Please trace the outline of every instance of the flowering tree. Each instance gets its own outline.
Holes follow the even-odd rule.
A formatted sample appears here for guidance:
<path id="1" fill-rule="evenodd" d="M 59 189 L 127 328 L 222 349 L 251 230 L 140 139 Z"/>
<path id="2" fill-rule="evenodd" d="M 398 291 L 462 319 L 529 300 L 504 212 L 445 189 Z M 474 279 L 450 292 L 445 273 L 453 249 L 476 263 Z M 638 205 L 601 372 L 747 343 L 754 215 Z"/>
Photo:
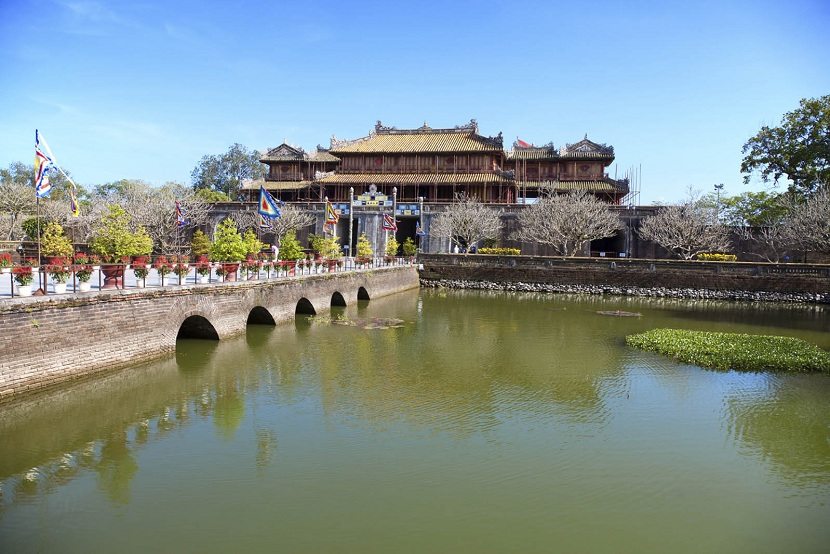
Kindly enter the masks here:
<path id="1" fill-rule="evenodd" d="M 276 237 L 279 243 L 282 239 L 289 231 L 297 231 L 314 223 L 314 216 L 308 211 L 289 205 L 285 205 L 280 208 L 281 213 L 281 217 L 270 220 L 272 230 Z"/>
<path id="2" fill-rule="evenodd" d="M 482 204 L 477 198 L 460 194 L 456 196 L 456 202 L 449 206 L 432 221 L 430 231 L 433 236 L 447 238 L 464 250 L 482 240 L 496 238 L 501 231 L 502 227 L 498 212 Z"/>
<path id="3" fill-rule="evenodd" d="M 610 211 L 607 204 L 594 196 L 581 191 L 574 192 L 564 195 L 556 195 L 552 189 L 542 189 L 540 198 L 537 202 L 521 212 L 518 218 L 519 227 L 513 236 L 516 240 L 546 244 L 554 247 L 560 255 L 573 256 L 579 253 L 586 242 L 614 235 L 622 227 L 618 215 Z"/>

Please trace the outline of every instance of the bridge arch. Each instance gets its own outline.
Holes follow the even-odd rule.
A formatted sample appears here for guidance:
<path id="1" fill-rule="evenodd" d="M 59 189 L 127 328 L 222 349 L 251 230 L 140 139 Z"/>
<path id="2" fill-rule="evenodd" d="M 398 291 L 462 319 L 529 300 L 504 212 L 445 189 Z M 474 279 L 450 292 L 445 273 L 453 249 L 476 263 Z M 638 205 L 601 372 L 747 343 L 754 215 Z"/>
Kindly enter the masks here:
<path id="1" fill-rule="evenodd" d="M 185 318 L 180 325 L 178 331 L 176 339 L 190 338 L 194 338 L 215 340 L 219 340 L 219 336 L 217 330 L 207 318 L 198 314 L 194 314 Z"/>
<path id="2" fill-rule="evenodd" d="M 368 291 L 362 286 L 358 288 L 357 296 L 358 300 L 370 300 L 370 297 Z"/>
<path id="3" fill-rule="evenodd" d="M 253 324 L 266 325 L 276 325 L 276 322 L 269 310 L 261 306 L 255 306 L 250 311 L 247 318 L 247 324 L 249 325 Z"/>
<path id="4" fill-rule="evenodd" d="M 346 307 L 347 305 L 346 301 L 343 295 L 338 291 L 334 291 L 331 297 L 331 301 L 330 305 L 333 306 Z"/>
<path id="5" fill-rule="evenodd" d="M 303 314 L 306 315 L 316 315 L 316 311 L 312 303 L 307 299 L 307 298 L 303 297 L 298 300 L 295 310 L 295 315 Z"/>

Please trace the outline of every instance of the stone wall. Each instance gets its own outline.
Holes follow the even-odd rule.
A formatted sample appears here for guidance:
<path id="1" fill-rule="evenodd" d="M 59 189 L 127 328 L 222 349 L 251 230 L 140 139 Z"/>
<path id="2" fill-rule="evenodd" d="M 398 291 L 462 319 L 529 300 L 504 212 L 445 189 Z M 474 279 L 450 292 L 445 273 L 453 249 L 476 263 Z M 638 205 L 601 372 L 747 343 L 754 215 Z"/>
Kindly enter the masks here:
<path id="1" fill-rule="evenodd" d="M 334 293 L 339 292 L 348 305 L 356 302 L 361 288 L 372 298 L 388 295 L 418 286 L 418 275 L 413 267 L 393 267 L 365 271 L 325 274 L 273 281 L 254 281 L 207 285 L 195 285 L 148 290 L 134 289 L 51 297 L 18 298 L 0 303 L 0 400 L 94 373 L 129 365 L 173 352 L 179 330 L 190 316 L 200 316 L 206 319 L 220 339 L 244 333 L 250 312 L 257 307 L 265 308 L 276 323 L 292 319 L 300 299 L 306 298 L 317 313 L 329 310 Z"/>
<path id="2" fill-rule="evenodd" d="M 436 282 L 441 280 L 496 283 L 533 283 L 566 287 L 563 291 L 578 292 L 578 287 L 592 287 L 600 290 L 612 288 L 616 294 L 629 288 L 663 290 L 704 290 L 737 293 L 772 293 L 804 295 L 805 299 L 830 303 L 830 265 L 782 264 L 735 262 L 714 262 L 663 260 L 543 257 L 537 256 L 503 256 L 428 254 L 418 257 L 422 264 L 421 279 L 426 282 Z"/>

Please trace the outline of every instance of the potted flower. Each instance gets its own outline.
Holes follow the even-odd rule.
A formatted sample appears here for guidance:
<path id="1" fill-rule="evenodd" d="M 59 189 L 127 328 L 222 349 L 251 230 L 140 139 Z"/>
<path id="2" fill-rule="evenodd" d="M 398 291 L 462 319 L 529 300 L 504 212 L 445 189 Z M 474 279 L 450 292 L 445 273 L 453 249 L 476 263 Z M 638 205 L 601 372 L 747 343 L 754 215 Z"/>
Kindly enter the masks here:
<path id="1" fill-rule="evenodd" d="M 12 259 L 12 254 L 7 252 L 0 252 L 0 274 L 7 274 L 11 272 L 11 268 L 13 264 Z"/>
<path id="2" fill-rule="evenodd" d="M 28 265 L 21 265 L 13 268 L 14 279 L 17 284 L 17 294 L 22 297 L 32 295 L 32 286 L 33 278 L 32 267 Z"/>
<path id="3" fill-rule="evenodd" d="M 246 258 L 247 248 L 241 235 L 239 234 L 236 223 L 232 219 L 227 218 L 218 225 L 215 233 L 213 245 L 211 247 L 211 259 L 222 263 L 222 272 L 217 274 L 224 277 L 228 281 L 236 281 L 236 272 L 239 266 L 239 262 Z"/>
<path id="4" fill-rule="evenodd" d="M 246 271 L 248 279 L 252 280 L 258 278 L 258 275 L 260 267 L 260 262 L 249 254 L 246 258 L 242 264 L 243 269 Z"/>
<path id="5" fill-rule="evenodd" d="M 68 277 L 69 279 L 70 273 L 69 268 L 66 266 L 67 262 L 66 258 L 56 257 L 58 258 L 53 257 L 51 261 L 55 262 L 46 266 L 46 271 L 53 280 L 54 293 L 59 294 L 63 294 L 66 292 Z"/>
<path id="6" fill-rule="evenodd" d="M 73 255 L 73 246 L 69 239 L 65 236 L 63 228 L 58 222 L 48 222 L 41 236 L 41 248 L 43 255 L 47 258 L 47 262 L 51 265 L 59 264 L 59 258 L 67 258 Z"/>
<path id="7" fill-rule="evenodd" d="M 177 263 L 173 267 L 173 272 L 178 276 L 179 280 L 179 284 L 184 283 L 189 272 L 189 258 L 186 256 L 180 256 Z"/>
<path id="8" fill-rule="evenodd" d="M 202 255 L 197 259 L 196 266 L 196 271 L 198 278 L 198 282 L 203 284 L 208 282 L 211 270 L 211 266 L 208 258 L 206 255 Z"/>
<path id="9" fill-rule="evenodd" d="M 100 271 L 101 267 L 101 260 L 99 256 L 94 254 L 90 254 L 89 256 L 88 254 L 89 262 L 92 266 L 93 271 Z"/>
<path id="10" fill-rule="evenodd" d="M 83 253 L 76 253 L 74 257 L 72 270 L 74 271 L 76 279 L 78 280 L 78 290 L 81 292 L 89 292 L 91 289 L 91 277 L 93 269 L 90 264 L 90 257 Z"/>
<path id="11" fill-rule="evenodd" d="M 165 278 L 173 269 L 173 265 L 166 256 L 159 256 L 154 260 L 153 266 L 156 270 L 159 276 L 159 282 L 161 286 L 165 286 L 168 282 Z"/>
<path id="12" fill-rule="evenodd" d="M 147 256 L 135 256 L 131 265 L 136 281 L 137 287 L 144 288 L 146 285 L 146 279 L 149 273 L 149 266 Z"/>
<path id="13" fill-rule="evenodd" d="M 121 261 L 124 256 L 130 256 L 149 255 L 152 249 L 152 240 L 143 227 L 138 227 L 135 231 L 131 231 L 131 217 L 120 205 L 111 205 L 108 211 L 103 217 L 94 231 L 91 246 L 94 252 L 102 257 L 104 262 L 109 265 L 103 266 L 104 282 L 103 288 L 113 288 L 123 285 L 123 274 L 125 266 Z"/>

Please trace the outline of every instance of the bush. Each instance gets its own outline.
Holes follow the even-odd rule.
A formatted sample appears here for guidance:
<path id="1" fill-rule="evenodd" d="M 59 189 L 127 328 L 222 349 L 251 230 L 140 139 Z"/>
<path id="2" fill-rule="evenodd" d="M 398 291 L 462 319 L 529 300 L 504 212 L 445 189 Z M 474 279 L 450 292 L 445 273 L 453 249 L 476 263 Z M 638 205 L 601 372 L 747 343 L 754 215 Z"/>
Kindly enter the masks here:
<path id="1" fill-rule="evenodd" d="M 657 329 L 647 332 L 626 337 L 626 343 L 630 346 L 663 354 L 684 362 L 710 368 L 725 370 L 729 369 L 751 371 L 830 371 L 830 353 L 800 339 L 788 337 L 680 330 L 672 329 Z"/>
<path id="2" fill-rule="evenodd" d="M 483 247 L 478 250 L 478 253 L 482 254 L 495 255 L 511 255 L 516 256 L 522 254 L 519 248 L 513 248 Z"/>
<path id="3" fill-rule="evenodd" d="M 417 252 L 417 246 L 411 237 L 407 237 L 402 245 L 402 249 L 404 256 L 410 257 L 415 255 Z"/>
<path id="4" fill-rule="evenodd" d="M 390 236 L 387 241 L 385 254 L 389 257 L 393 257 L 397 255 L 399 244 L 394 236 Z"/>
<path id="5" fill-rule="evenodd" d="M 284 260 L 294 261 L 303 257 L 303 252 L 297 239 L 295 231 L 288 231 L 281 240 L 281 246 L 279 252 L 279 259 Z"/>
<path id="6" fill-rule="evenodd" d="M 110 263 L 120 260 L 127 256 L 149 255 L 152 250 L 152 240 L 147 234 L 144 228 L 140 227 L 134 232 L 130 231 L 131 216 L 120 206 L 112 205 L 102 219 L 98 227 L 95 231 L 91 245 L 92 250 L 103 257 L 105 262 Z"/>
<path id="7" fill-rule="evenodd" d="M 700 253 L 695 257 L 699 260 L 704 261 L 729 261 L 727 262 L 737 261 L 737 256 L 733 254 L 715 253 Z"/>
<path id="8" fill-rule="evenodd" d="M 210 253 L 211 243 L 209 239 L 203 231 L 197 229 L 194 233 L 191 242 L 191 252 L 194 257 L 204 256 Z"/>
<path id="9" fill-rule="evenodd" d="M 223 262 L 238 262 L 245 258 L 247 251 L 247 247 L 237 229 L 237 225 L 232 219 L 227 218 L 218 225 L 215 235 L 215 239 L 210 252 L 212 260 Z"/>
<path id="10" fill-rule="evenodd" d="M 245 251 L 246 256 L 252 256 L 256 257 L 264 245 L 257 237 L 254 231 L 249 228 L 245 233 L 243 237 L 243 242 L 245 245 L 246 253 Z"/>
<path id="11" fill-rule="evenodd" d="M 372 257 L 373 253 L 370 242 L 366 236 L 365 233 L 361 233 L 358 239 L 357 244 L 357 256 L 365 258 Z"/>
<path id="12" fill-rule="evenodd" d="M 45 256 L 56 257 L 67 257 L 72 256 L 74 250 L 72 244 L 69 239 L 65 236 L 63 227 L 58 222 L 49 222 L 42 231 L 41 242 L 42 251 Z"/>

